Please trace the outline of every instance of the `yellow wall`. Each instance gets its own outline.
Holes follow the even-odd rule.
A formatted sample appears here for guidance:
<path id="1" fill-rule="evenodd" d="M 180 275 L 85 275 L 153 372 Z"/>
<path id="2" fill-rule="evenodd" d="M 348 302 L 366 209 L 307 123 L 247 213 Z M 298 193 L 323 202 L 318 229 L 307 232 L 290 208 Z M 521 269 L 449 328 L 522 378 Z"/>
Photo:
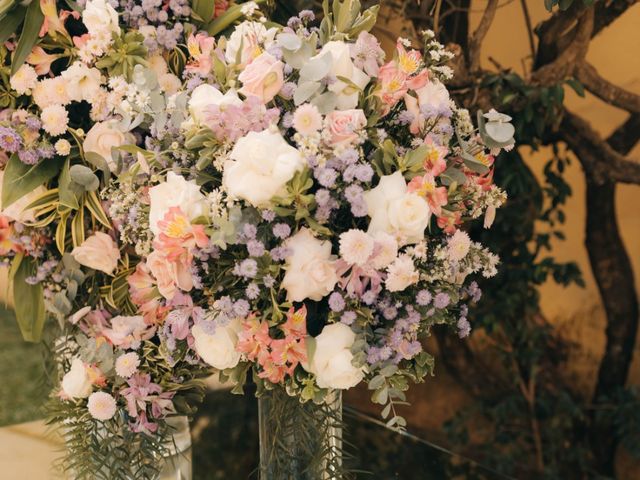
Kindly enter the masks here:
<path id="1" fill-rule="evenodd" d="M 566 207 L 567 221 L 565 228 L 567 240 L 553 242 L 553 254 L 561 261 L 576 261 L 582 270 L 586 281 L 586 288 L 572 287 L 563 289 L 550 282 L 542 287 L 542 308 L 548 319 L 562 327 L 569 337 L 579 342 L 584 350 L 581 354 L 587 359 L 598 360 L 603 353 L 605 320 L 600 298 L 590 268 L 584 242 L 585 212 L 585 187 L 583 175 L 578 162 L 574 161 L 567 172 L 567 178 L 574 192 Z M 640 95 L 640 4 L 636 4 L 591 42 L 587 58 L 605 78 Z M 483 54 L 483 65 L 490 69 L 489 56 L 495 58 L 501 65 L 513 68 L 518 73 L 525 74 L 523 65 L 530 66 L 530 54 L 524 19 L 519 2 L 502 0 L 493 25 L 487 37 Z M 633 264 L 636 284 L 640 292 L 640 186 L 620 185 L 617 192 L 618 220 L 622 236 Z M 627 119 L 626 112 L 610 106 L 589 94 L 583 99 L 567 89 L 567 107 L 590 122 L 602 136 L 608 135 Z M 528 163 L 538 177 L 542 179 L 542 167 L 550 155 L 548 149 L 533 153 L 527 152 Z M 541 0 L 527 0 L 534 25 L 548 16 Z M 487 1 L 472 1 L 471 29 L 477 25 Z M 640 344 L 636 350 L 630 381 L 640 385 Z M 640 161 L 640 145 L 629 156 Z M 587 360 L 585 368 L 593 368 L 596 364 Z M 510 168 L 502 162 L 497 168 Z"/>

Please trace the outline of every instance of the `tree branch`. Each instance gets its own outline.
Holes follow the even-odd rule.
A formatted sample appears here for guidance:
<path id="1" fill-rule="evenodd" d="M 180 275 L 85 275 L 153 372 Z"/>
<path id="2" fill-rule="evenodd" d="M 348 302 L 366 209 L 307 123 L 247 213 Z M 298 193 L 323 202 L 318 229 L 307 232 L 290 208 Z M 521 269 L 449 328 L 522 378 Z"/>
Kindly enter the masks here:
<path id="1" fill-rule="evenodd" d="M 629 159 L 614 150 L 608 143 L 601 139 L 597 132 L 583 119 L 566 110 L 561 125 L 562 137 L 579 159 L 584 169 L 595 184 L 603 184 L 609 182 L 617 182 L 635 184 L 640 184 L 640 163 Z"/>
<path id="2" fill-rule="evenodd" d="M 630 117 L 607 138 L 607 143 L 615 150 L 619 153 L 626 155 L 633 149 L 640 139 L 640 113 L 636 113 L 629 116 Z"/>
<path id="3" fill-rule="evenodd" d="M 593 66 L 585 62 L 581 62 L 577 67 L 575 73 L 579 81 L 592 93 L 607 103 L 625 110 L 636 113 L 640 112 L 640 96 L 629 91 L 610 82 L 601 76 Z"/>
<path id="4" fill-rule="evenodd" d="M 624 13 L 625 13 L 628 8 L 638 2 L 638 0 L 613 0 L 609 1 L 600 1 L 595 5 L 596 13 L 594 28 L 592 36 L 596 36 L 598 34 Z"/>
<path id="5" fill-rule="evenodd" d="M 552 62 L 542 66 L 534 72 L 531 79 L 534 84 L 545 85 L 549 85 L 558 83 L 573 74 L 577 64 L 582 62 L 586 55 L 593 30 L 594 18 L 594 8 L 589 8 L 582 11 L 578 20 L 578 24 L 575 28 L 575 35 L 572 41 Z"/>
<path id="6" fill-rule="evenodd" d="M 469 39 L 469 59 L 470 71 L 474 72 L 480 69 L 480 56 L 482 43 L 487 34 L 494 19 L 498 4 L 498 0 L 489 0 L 478 27 Z"/>

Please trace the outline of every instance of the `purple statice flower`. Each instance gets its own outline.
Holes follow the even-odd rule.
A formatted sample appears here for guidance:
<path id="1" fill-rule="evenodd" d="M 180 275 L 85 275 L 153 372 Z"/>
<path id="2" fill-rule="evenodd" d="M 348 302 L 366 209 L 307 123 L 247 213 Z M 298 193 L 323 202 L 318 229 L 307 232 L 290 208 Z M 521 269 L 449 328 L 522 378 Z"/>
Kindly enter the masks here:
<path id="1" fill-rule="evenodd" d="M 250 256 L 255 257 L 261 257 L 265 253 L 265 249 L 264 244 L 260 241 L 254 239 L 247 242 L 247 249 Z"/>
<path id="2" fill-rule="evenodd" d="M 345 300 L 339 292 L 334 292 L 328 297 L 328 302 L 330 309 L 334 312 L 341 312 L 345 307 Z"/>
<path id="3" fill-rule="evenodd" d="M 351 203 L 351 213 L 356 217 L 363 217 L 367 215 L 368 213 L 368 209 L 366 204 L 363 199 L 362 200 L 356 201 Z"/>
<path id="4" fill-rule="evenodd" d="M 315 15 L 313 11 L 306 9 L 301 11 L 300 11 L 298 15 L 300 19 L 304 22 L 310 22 L 314 20 L 315 19 Z"/>
<path id="5" fill-rule="evenodd" d="M 345 189 L 344 194 L 347 201 L 351 203 L 359 201 L 363 199 L 363 190 L 361 186 L 357 185 L 350 185 Z"/>
<path id="6" fill-rule="evenodd" d="M 359 155 L 358 151 L 352 148 L 348 148 L 341 152 L 338 158 L 345 166 L 351 165 L 357 162 L 359 158 Z"/>
<path id="7" fill-rule="evenodd" d="M 38 162 L 39 158 L 37 151 L 29 149 L 30 150 L 22 150 L 18 151 L 18 156 L 21 162 L 27 165 L 34 165 Z"/>
<path id="8" fill-rule="evenodd" d="M 290 18 L 289 18 L 287 22 L 287 26 L 293 30 L 295 30 L 302 25 L 302 22 L 300 18 L 295 16 Z"/>
<path id="9" fill-rule="evenodd" d="M 14 153 L 18 151 L 22 145 L 22 140 L 19 134 L 13 129 L 8 127 L 0 126 L 0 149 L 6 152 L 10 153 Z"/>
<path id="10" fill-rule="evenodd" d="M 468 306 L 463 304 L 463 305 L 460 306 L 460 315 L 464 317 L 466 317 L 468 314 L 469 309 Z"/>
<path id="11" fill-rule="evenodd" d="M 202 319 L 197 324 L 202 330 L 205 333 L 209 335 L 215 335 L 216 330 L 217 328 L 217 324 L 215 321 Z"/>
<path id="12" fill-rule="evenodd" d="M 315 219 L 320 223 L 326 223 L 329 219 L 331 215 L 332 210 L 332 206 L 329 204 L 325 204 L 327 205 L 320 205 L 317 209 L 315 213 Z"/>
<path id="13" fill-rule="evenodd" d="M 337 173 L 334 169 L 328 168 L 319 168 L 314 171 L 314 175 L 318 181 L 318 183 L 324 187 L 328 188 L 332 188 L 335 184 L 337 177 Z"/>
<path id="14" fill-rule="evenodd" d="M 275 284 L 275 280 L 269 273 L 262 278 L 264 286 L 268 288 L 272 288 Z"/>
<path id="15" fill-rule="evenodd" d="M 374 172 L 372 167 L 367 164 L 361 164 L 356 167 L 354 174 L 357 179 L 362 182 L 369 182 L 372 180 Z"/>
<path id="16" fill-rule="evenodd" d="M 281 261 L 288 257 L 291 253 L 289 249 L 283 246 L 279 246 L 274 248 L 270 250 L 270 254 L 273 260 L 276 261 Z"/>
<path id="17" fill-rule="evenodd" d="M 233 307 L 233 311 L 236 316 L 243 318 L 247 317 L 250 311 L 250 305 L 248 301 L 244 299 L 239 299 L 234 302 Z"/>
<path id="18" fill-rule="evenodd" d="M 430 303 L 432 299 L 432 295 L 431 294 L 428 290 L 424 289 L 418 292 L 416 296 L 416 303 L 421 306 L 426 306 Z"/>
<path id="19" fill-rule="evenodd" d="M 37 151 L 37 155 L 41 158 L 46 159 L 48 159 L 52 158 L 55 154 L 55 149 L 52 145 L 46 144 L 39 146 L 36 151 Z"/>
<path id="20" fill-rule="evenodd" d="M 383 315 L 385 319 L 389 320 L 393 320 L 397 316 L 398 312 L 396 308 L 397 307 L 391 306 L 385 308 L 382 312 Z"/>
<path id="21" fill-rule="evenodd" d="M 246 288 L 245 290 L 245 294 L 247 298 L 251 300 L 255 300 L 259 296 L 260 292 L 258 285 L 254 283 L 250 283 Z"/>
<path id="22" fill-rule="evenodd" d="M 257 262 L 253 259 L 246 259 L 241 262 L 235 266 L 233 272 L 235 275 L 247 278 L 253 278 L 256 276 L 258 269 Z"/>
<path id="23" fill-rule="evenodd" d="M 283 115 L 282 120 L 282 126 L 286 129 L 288 129 L 292 127 L 293 123 L 293 115 L 291 112 L 287 112 Z"/>
<path id="24" fill-rule="evenodd" d="M 372 305 L 375 301 L 377 297 L 377 295 L 375 291 L 371 290 L 367 290 L 361 297 L 361 301 L 367 305 Z"/>
<path id="25" fill-rule="evenodd" d="M 247 223 L 243 225 L 242 235 L 247 239 L 254 239 L 256 236 L 257 232 L 257 228 L 254 224 Z"/>
<path id="26" fill-rule="evenodd" d="M 478 285 L 475 281 L 472 281 L 468 287 L 467 290 L 468 295 L 469 295 L 474 303 L 476 303 L 481 299 L 482 293 L 482 292 Z"/>
<path id="27" fill-rule="evenodd" d="M 30 116 L 26 118 L 25 122 L 25 126 L 30 130 L 35 131 L 39 130 L 41 126 L 41 122 L 38 117 L 32 116 Z"/>
<path id="28" fill-rule="evenodd" d="M 273 234 L 276 238 L 283 239 L 288 238 L 291 233 L 291 229 L 289 225 L 285 223 L 278 223 L 273 226 L 272 230 Z"/>
<path id="29" fill-rule="evenodd" d="M 459 337 L 462 338 L 469 336 L 471 330 L 471 326 L 469 322 L 466 317 L 462 316 L 463 317 L 460 317 L 457 323 L 458 333 Z"/>
<path id="30" fill-rule="evenodd" d="M 413 113 L 406 110 L 402 110 L 399 114 L 397 118 L 398 123 L 402 125 L 407 125 L 411 123 L 414 119 L 415 117 Z"/>
<path id="31" fill-rule="evenodd" d="M 279 93 L 282 97 L 286 99 L 292 99 L 297 88 L 297 84 L 293 82 L 286 82 L 282 87 Z M 289 115 L 292 121 L 292 117 L 293 118 L 291 114 Z M 284 124 L 284 118 L 283 120 L 283 126 Z M 291 128 L 289 127 L 291 126 L 287 127 L 285 128 Z"/>
<path id="32" fill-rule="evenodd" d="M 447 307 L 450 303 L 450 298 L 448 294 L 443 292 L 441 292 L 435 295 L 433 302 L 434 306 L 439 309 L 443 309 Z"/>
<path id="33" fill-rule="evenodd" d="M 264 210 L 261 212 L 261 216 L 263 219 L 264 220 L 268 222 L 272 222 L 275 219 L 276 215 L 274 211 L 270 210 Z"/>
<path id="34" fill-rule="evenodd" d="M 356 319 L 357 318 L 357 314 L 355 312 L 351 311 L 346 311 L 341 315 L 340 322 L 347 325 L 352 325 Z"/>
<path id="35" fill-rule="evenodd" d="M 319 189 L 315 194 L 315 199 L 317 203 L 319 206 L 323 206 L 328 205 L 331 199 L 331 196 L 329 190 L 325 189 Z"/>
<path id="36" fill-rule="evenodd" d="M 370 346 L 367 350 L 367 362 L 371 365 L 388 360 L 392 354 L 392 349 L 387 345 L 379 347 L 375 346 Z"/>

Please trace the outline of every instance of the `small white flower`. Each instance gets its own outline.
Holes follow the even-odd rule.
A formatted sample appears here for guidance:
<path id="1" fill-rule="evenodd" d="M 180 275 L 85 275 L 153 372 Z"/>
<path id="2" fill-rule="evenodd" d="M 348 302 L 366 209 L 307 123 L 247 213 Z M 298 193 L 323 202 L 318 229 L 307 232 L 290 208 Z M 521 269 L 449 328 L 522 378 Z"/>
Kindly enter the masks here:
<path id="1" fill-rule="evenodd" d="M 132 376 L 137 370 L 140 363 L 139 356 L 134 352 L 129 352 L 118 357 L 115 363 L 115 368 L 116 374 L 123 378 L 128 378 Z"/>
<path id="2" fill-rule="evenodd" d="M 419 275 L 410 256 L 403 254 L 398 257 L 388 268 L 388 276 L 385 282 L 386 288 L 391 292 L 402 291 L 419 280 Z"/>
<path id="3" fill-rule="evenodd" d="M 350 229 L 349 231 L 345 232 L 340 235 L 340 256 L 349 264 L 353 264 L 361 266 L 365 264 L 372 254 L 374 250 L 374 241 L 372 237 L 361 230 L 355 229 Z"/>
<path id="4" fill-rule="evenodd" d="M 48 133 L 53 136 L 58 136 L 66 132 L 68 125 L 68 114 L 64 106 L 58 105 L 50 105 L 43 109 L 40 117 L 42 122 L 42 128 Z"/>
<path id="5" fill-rule="evenodd" d="M 298 107 L 293 116 L 293 126 L 297 132 L 303 135 L 310 135 L 318 131 L 322 128 L 322 116 L 316 106 L 308 103 Z"/>
<path id="6" fill-rule="evenodd" d="M 469 251 L 471 243 L 471 241 L 467 233 L 461 230 L 457 230 L 448 240 L 448 246 L 449 258 L 454 261 L 459 261 L 465 258 Z"/>
<path id="7" fill-rule="evenodd" d="M 245 16 L 252 16 L 259 8 L 256 2 L 255 1 L 251 1 L 242 5 L 241 9 L 241 13 Z"/>
<path id="8" fill-rule="evenodd" d="M 116 405 L 116 401 L 113 396 L 105 392 L 94 392 L 89 396 L 88 403 L 88 410 L 92 417 L 98 420 L 103 421 L 109 420 L 115 415 L 117 406 Z"/>
<path id="9" fill-rule="evenodd" d="M 64 376 L 61 383 L 62 390 L 65 395 L 70 398 L 85 398 L 90 395 L 92 389 L 92 385 L 89 374 L 83 362 L 80 358 L 76 358 L 72 361 L 70 369 Z"/>
<path id="10" fill-rule="evenodd" d="M 10 85 L 19 95 L 28 94 L 36 86 L 37 80 L 37 74 L 35 70 L 31 65 L 23 64 L 18 70 L 10 79 Z"/>
<path id="11" fill-rule="evenodd" d="M 57 154 L 61 156 L 65 156 L 69 154 L 70 153 L 71 145 L 69 141 L 65 139 L 59 139 L 54 145 Z"/>

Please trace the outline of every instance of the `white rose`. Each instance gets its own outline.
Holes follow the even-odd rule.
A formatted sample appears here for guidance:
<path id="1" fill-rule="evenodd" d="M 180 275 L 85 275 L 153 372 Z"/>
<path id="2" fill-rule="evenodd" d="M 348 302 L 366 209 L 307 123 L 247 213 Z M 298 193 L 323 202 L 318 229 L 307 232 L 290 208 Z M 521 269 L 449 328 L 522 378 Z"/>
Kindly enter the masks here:
<path id="1" fill-rule="evenodd" d="M 20 223 L 30 222 L 35 220 L 34 209 L 26 210 L 24 208 L 31 203 L 40 195 L 45 192 L 45 188 L 43 186 L 39 186 L 11 204 L 4 210 L 0 203 L 0 212 L 2 215 Z M 0 199 L 2 196 L 2 189 L 4 170 L 0 170 Z"/>
<path id="2" fill-rule="evenodd" d="M 287 292 L 287 300 L 299 302 L 308 298 L 315 301 L 319 301 L 331 292 L 338 280 L 335 270 L 334 261 L 331 255 L 331 243 L 327 241 L 321 241 L 315 238 L 309 229 L 303 228 L 285 242 L 285 246 L 292 251 L 286 262 L 286 272 L 281 285 Z"/>
<path id="3" fill-rule="evenodd" d="M 424 231 L 428 225 L 431 214 L 428 204 L 425 199 L 416 194 L 407 191 L 407 185 L 401 172 L 397 171 L 393 174 L 382 177 L 378 185 L 373 189 L 364 193 L 364 197 L 371 220 L 368 232 L 374 235 L 379 232 L 386 232 L 395 236 L 401 245 L 415 243 L 424 238 Z"/>
<path id="4" fill-rule="evenodd" d="M 201 123 L 204 119 L 204 114 L 207 107 L 215 105 L 221 106 L 232 105 L 241 105 L 242 101 L 238 96 L 235 90 L 232 89 L 223 94 L 217 89 L 211 85 L 207 84 L 202 84 L 195 88 L 192 93 L 189 102 L 189 111 L 196 123 Z"/>
<path id="5" fill-rule="evenodd" d="M 262 23 L 257 22 L 245 21 L 238 25 L 228 39 L 225 52 L 225 58 L 228 63 L 235 64 L 239 50 L 242 49 L 240 56 L 240 63 L 244 64 L 256 57 L 262 52 L 259 46 L 261 43 L 266 50 L 273 44 L 275 36 L 278 30 L 274 28 L 267 29 Z"/>
<path id="6" fill-rule="evenodd" d="M 147 338 L 154 332 L 153 327 L 147 324 L 144 320 L 143 316 L 126 316 L 120 315 L 111 318 L 111 328 L 104 329 L 103 333 L 113 345 L 125 348 L 129 348 L 131 344 Z"/>
<path id="7" fill-rule="evenodd" d="M 62 78 L 65 80 L 66 84 L 65 86 L 69 99 L 73 101 L 80 101 L 85 100 L 90 103 L 100 91 L 101 79 L 101 72 L 96 68 L 92 68 L 88 67 L 79 61 L 76 61 L 66 70 L 61 73 Z"/>
<path id="8" fill-rule="evenodd" d="M 208 364 L 217 369 L 222 370 L 235 367 L 239 362 L 241 355 L 236 349 L 236 345 L 238 340 L 238 334 L 241 329 L 241 320 L 238 318 L 223 326 L 217 325 L 213 335 L 207 333 L 198 325 L 194 326 L 191 331 L 195 341 L 194 347 L 199 356 Z"/>
<path id="9" fill-rule="evenodd" d="M 170 171 L 167 175 L 166 181 L 149 189 L 150 203 L 150 208 L 149 221 L 151 230 L 156 236 L 160 233 L 158 222 L 162 220 L 171 207 L 179 207 L 186 216 L 191 220 L 195 219 L 202 216 L 207 216 L 208 210 L 205 196 L 201 193 L 200 188 L 195 182 L 186 180 L 185 178 Z"/>
<path id="10" fill-rule="evenodd" d="M 351 58 L 350 47 L 348 43 L 340 41 L 330 41 L 324 45 L 320 53 L 310 59 L 310 62 L 329 55 L 332 60 L 329 72 L 331 76 L 336 80 L 328 86 L 328 90 L 337 95 L 337 102 L 336 106 L 338 110 L 348 110 L 356 108 L 358 104 L 359 90 L 355 89 L 351 83 L 347 83 L 337 78 L 342 77 L 348 79 L 360 89 L 364 89 L 370 80 L 369 76 L 355 66 Z"/>
<path id="11" fill-rule="evenodd" d="M 360 383 L 364 377 L 364 369 L 352 366 L 353 355 L 351 349 L 356 337 L 350 327 L 341 323 L 336 323 L 325 326 L 322 331 L 315 339 L 315 349 L 308 366 L 308 371 L 316 375 L 316 383 L 320 388 L 348 389 Z"/>
<path id="12" fill-rule="evenodd" d="M 386 287 L 388 291 L 393 292 L 402 291 L 419 280 L 419 274 L 415 268 L 413 261 L 409 255 L 404 254 L 398 257 L 388 268 L 388 276 L 385 282 Z"/>
<path id="13" fill-rule="evenodd" d="M 112 156 L 112 148 L 134 143 L 135 140 L 132 134 L 121 130 L 116 120 L 110 120 L 96 123 L 87 133 L 83 143 L 84 152 L 94 152 L 101 156 L 107 163 L 111 171 L 115 171 L 116 165 Z"/>
<path id="14" fill-rule="evenodd" d="M 110 236 L 103 232 L 96 232 L 85 240 L 81 245 L 74 248 L 71 253 L 72 257 L 79 263 L 84 266 L 107 273 L 107 274 L 112 275 L 120 258 L 120 251 L 116 244 Z"/>
<path id="15" fill-rule="evenodd" d="M 112 6 L 104 0 L 91 0 L 86 3 L 85 8 L 82 13 L 82 20 L 88 31 L 92 35 L 101 36 L 115 34 L 120 36 L 120 28 L 118 24 L 118 14 Z"/>
<path id="16" fill-rule="evenodd" d="M 70 370 L 63 377 L 61 384 L 63 392 L 70 398 L 86 398 L 92 393 L 92 384 L 88 373 L 83 361 L 79 358 L 75 358 L 72 362 Z"/>
<path id="17" fill-rule="evenodd" d="M 231 196 L 245 200 L 255 207 L 266 206 L 271 198 L 277 195 L 285 193 L 284 188 L 287 182 L 292 179 L 295 173 L 303 168 L 304 160 L 300 152 L 286 142 L 280 133 L 266 130 L 260 132 L 251 132 L 239 139 L 230 154 L 230 159 L 224 165 L 223 186 Z"/>

